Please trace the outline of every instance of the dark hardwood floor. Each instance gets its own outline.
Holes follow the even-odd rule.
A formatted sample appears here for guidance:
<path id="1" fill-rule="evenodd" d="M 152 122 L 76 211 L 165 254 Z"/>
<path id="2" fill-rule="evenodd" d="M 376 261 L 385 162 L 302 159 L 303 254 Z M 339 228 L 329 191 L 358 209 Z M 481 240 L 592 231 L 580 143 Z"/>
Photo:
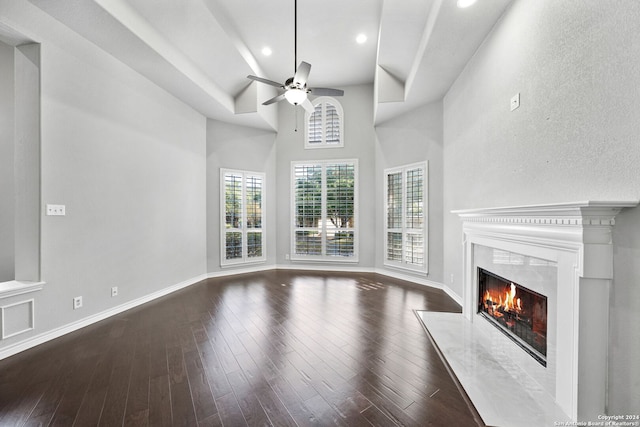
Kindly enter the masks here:
<path id="1" fill-rule="evenodd" d="M 14 356 L 0 361 L 0 425 L 34 425 L 89 426 L 93 425 L 276 426 L 427 426 L 477 426 L 476 420 L 412 310 L 459 311 L 459 307 L 444 292 L 373 274 L 315 273 L 279 270 L 208 280 Z"/>

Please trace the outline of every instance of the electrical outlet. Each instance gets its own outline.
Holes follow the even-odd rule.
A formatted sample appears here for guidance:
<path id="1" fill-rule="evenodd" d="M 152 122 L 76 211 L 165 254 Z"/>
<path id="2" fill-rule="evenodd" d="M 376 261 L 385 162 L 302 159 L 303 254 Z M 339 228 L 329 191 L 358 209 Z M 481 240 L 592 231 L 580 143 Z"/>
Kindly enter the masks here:
<path id="1" fill-rule="evenodd" d="M 518 93 L 512 97 L 510 103 L 510 110 L 512 111 L 520 107 L 520 93 Z"/>
<path id="2" fill-rule="evenodd" d="M 290 259 L 290 255 L 289 254 L 285 254 L 285 260 L 289 260 Z"/>
<path id="3" fill-rule="evenodd" d="M 450 277 L 450 283 L 453 284 L 454 284 L 454 274 L 451 274 Z"/>
<path id="4" fill-rule="evenodd" d="M 73 298 L 73 306 L 74 310 L 77 309 L 81 308 L 83 304 L 82 296 L 78 296 Z"/>
<path id="5" fill-rule="evenodd" d="M 115 286 L 111 288 L 111 296 L 114 297 L 118 296 L 118 288 L 119 287 Z"/>

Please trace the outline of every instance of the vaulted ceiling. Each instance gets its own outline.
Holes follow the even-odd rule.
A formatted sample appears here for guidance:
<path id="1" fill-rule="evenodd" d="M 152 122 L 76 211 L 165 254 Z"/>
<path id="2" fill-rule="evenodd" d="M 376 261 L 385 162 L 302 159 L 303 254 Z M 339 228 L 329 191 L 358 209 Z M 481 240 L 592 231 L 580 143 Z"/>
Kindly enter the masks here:
<path id="1" fill-rule="evenodd" d="M 247 80 L 246 75 L 251 74 L 282 82 L 294 74 L 294 0 L 29 0 L 35 5 L 208 117 L 232 123 L 267 129 L 277 129 L 277 109 L 276 105 L 262 106 L 262 102 L 277 94 L 276 88 Z M 416 107 L 442 98 L 503 12 L 510 0 L 480 0 L 468 9 L 457 8 L 455 0 L 298 0 L 297 60 L 312 64 L 309 86 L 344 88 L 351 85 L 374 84 L 374 105 L 362 107 L 373 109 L 376 125 Z M 366 34 L 367 42 L 360 44 L 355 42 L 358 34 Z M 273 53 L 266 57 L 262 52 L 263 47 L 269 47 Z"/>

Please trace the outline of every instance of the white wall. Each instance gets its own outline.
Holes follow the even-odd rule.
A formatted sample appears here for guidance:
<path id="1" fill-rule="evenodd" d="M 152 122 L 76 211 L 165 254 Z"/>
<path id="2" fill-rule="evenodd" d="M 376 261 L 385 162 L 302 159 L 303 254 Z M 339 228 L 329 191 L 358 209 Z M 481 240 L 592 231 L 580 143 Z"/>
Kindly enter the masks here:
<path id="1" fill-rule="evenodd" d="M 428 252 L 429 271 L 427 277 L 431 281 L 441 283 L 445 282 L 443 275 L 443 233 L 442 228 L 443 186 L 442 179 L 443 175 L 442 102 L 436 102 L 421 107 L 407 114 L 388 121 L 376 127 L 377 142 L 376 147 L 376 185 L 377 190 L 376 214 L 378 219 L 376 225 L 376 268 L 387 269 L 384 265 L 384 226 L 386 219 L 386 212 L 384 212 L 384 169 L 428 160 Z M 411 275 L 412 273 L 402 270 L 403 274 Z"/>
<path id="2" fill-rule="evenodd" d="M 444 276 L 455 275 L 454 290 L 461 294 L 461 225 L 459 219 L 448 212 L 453 209 L 590 200 L 636 200 L 640 198 L 640 156 L 638 106 L 640 95 L 640 3 L 630 0 L 613 3 L 596 0 L 574 0 L 552 1 L 516 0 L 506 12 L 444 99 Z M 609 414 L 637 413 L 640 396 L 640 329 L 634 326 L 640 324 L 640 211 L 634 208 L 621 214 L 615 229 L 614 281 L 611 296 L 611 334 L 609 355 L 610 367 Z M 509 112 L 509 99 L 518 91 L 521 95 L 521 107 Z"/>
<path id="3" fill-rule="evenodd" d="M 13 280 L 15 272 L 14 263 L 14 213 L 15 209 L 14 176 L 14 48 L 0 42 L 0 282 Z"/>
<path id="4" fill-rule="evenodd" d="M 276 153 L 275 145 L 276 133 L 234 125 L 210 119 L 207 123 L 207 258 L 207 273 L 230 272 L 235 269 L 258 268 L 263 268 L 275 265 L 276 253 Z M 264 264 L 239 265 L 234 267 L 221 268 L 220 247 L 221 238 L 220 199 L 220 168 L 226 168 L 265 173 L 265 195 L 263 199 L 266 208 L 265 215 L 266 260 Z"/>
<path id="5" fill-rule="evenodd" d="M 32 294 L 35 299 L 35 330 L 0 342 L 0 350 L 21 341 L 162 290 L 170 286 L 197 278 L 206 273 L 206 123 L 204 117 L 26 2 L 0 4 L 0 15 L 13 25 L 30 31 L 30 38 L 41 40 L 41 142 L 42 202 L 67 205 L 65 217 L 41 216 L 41 279 L 46 282 L 43 290 Z M 72 298 L 83 295 L 84 308 L 72 310 Z M 111 286 L 119 286 L 119 297 L 110 298 Z"/>
<path id="6" fill-rule="evenodd" d="M 331 268 L 343 268 L 372 269 L 375 264 L 375 226 L 376 198 L 377 194 L 375 186 L 375 135 L 373 125 L 373 85 L 344 87 L 345 96 L 338 99 L 344 110 L 344 148 L 312 149 L 304 150 L 304 110 L 300 107 L 295 108 L 286 102 L 279 102 L 277 146 L 277 264 L 300 268 L 307 266 L 313 268 L 326 268 L 320 264 L 311 264 L 298 261 L 294 262 L 285 259 L 285 255 L 291 252 L 291 227 L 292 223 L 290 199 L 291 191 L 291 161 L 342 159 L 359 159 L 359 210 L 360 255 L 358 264 L 331 264 Z M 298 132 L 296 132 L 296 116 Z"/>

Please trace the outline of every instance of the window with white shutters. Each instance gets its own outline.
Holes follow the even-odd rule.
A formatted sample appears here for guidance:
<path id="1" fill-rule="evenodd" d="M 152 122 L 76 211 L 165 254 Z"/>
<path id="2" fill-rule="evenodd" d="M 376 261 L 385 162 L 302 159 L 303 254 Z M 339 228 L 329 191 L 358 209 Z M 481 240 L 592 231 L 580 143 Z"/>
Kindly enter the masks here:
<path id="1" fill-rule="evenodd" d="M 264 174 L 251 172 L 221 169 L 221 265 L 229 265 L 254 262 L 261 262 L 265 260 L 264 224 Z"/>
<path id="2" fill-rule="evenodd" d="M 330 97 L 319 97 L 312 101 L 314 108 L 314 113 L 305 113 L 305 148 L 309 149 L 316 148 L 335 148 L 344 146 L 343 129 L 343 122 L 344 120 L 342 107 L 338 101 Z"/>
<path id="3" fill-rule="evenodd" d="M 333 161 L 296 162 L 292 163 L 292 214 L 293 222 L 291 259 L 345 261 L 356 262 L 358 257 L 357 232 L 357 160 Z"/>
<path id="4" fill-rule="evenodd" d="M 427 246 L 427 163 L 420 163 L 402 167 L 384 170 L 385 188 L 385 210 L 386 214 L 385 229 L 385 264 L 396 267 L 426 272 L 428 267 Z"/>

